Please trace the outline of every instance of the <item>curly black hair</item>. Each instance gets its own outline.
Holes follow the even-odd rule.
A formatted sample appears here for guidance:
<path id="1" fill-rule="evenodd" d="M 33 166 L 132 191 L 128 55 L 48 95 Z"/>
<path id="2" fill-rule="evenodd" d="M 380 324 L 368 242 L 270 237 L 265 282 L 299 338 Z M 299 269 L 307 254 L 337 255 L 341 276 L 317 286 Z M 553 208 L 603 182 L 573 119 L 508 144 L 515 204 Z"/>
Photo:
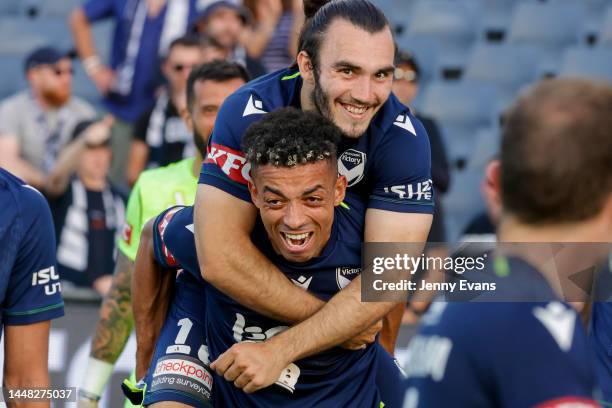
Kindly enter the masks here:
<path id="1" fill-rule="evenodd" d="M 269 165 L 280 167 L 289 167 L 326 160 L 337 164 L 337 146 L 342 136 L 342 131 L 330 121 L 319 114 L 302 111 L 292 107 L 288 107 L 266 114 L 262 120 L 251 125 L 247 130 L 242 142 L 242 146 L 248 160 L 253 168 L 258 166 Z"/>

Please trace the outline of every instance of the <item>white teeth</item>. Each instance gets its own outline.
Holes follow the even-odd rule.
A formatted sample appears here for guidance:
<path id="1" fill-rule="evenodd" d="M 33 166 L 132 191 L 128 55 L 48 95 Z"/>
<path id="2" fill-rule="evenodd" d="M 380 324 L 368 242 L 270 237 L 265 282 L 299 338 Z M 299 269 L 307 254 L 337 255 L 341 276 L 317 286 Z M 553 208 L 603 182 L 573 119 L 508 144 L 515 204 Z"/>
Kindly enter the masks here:
<path id="1" fill-rule="evenodd" d="M 307 238 L 309 235 L 309 233 L 297 234 L 298 235 L 294 234 L 285 233 L 285 235 L 288 239 L 295 240 L 301 240 Z"/>
<path id="2" fill-rule="evenodd" d="M 368 107 L 357 107 L 353 105 L 350 105 L 346 104 L 344 105 L 343 105 L 348 112 L 355 114 L 362 114 L 366 112 L 367 108 Z"/>

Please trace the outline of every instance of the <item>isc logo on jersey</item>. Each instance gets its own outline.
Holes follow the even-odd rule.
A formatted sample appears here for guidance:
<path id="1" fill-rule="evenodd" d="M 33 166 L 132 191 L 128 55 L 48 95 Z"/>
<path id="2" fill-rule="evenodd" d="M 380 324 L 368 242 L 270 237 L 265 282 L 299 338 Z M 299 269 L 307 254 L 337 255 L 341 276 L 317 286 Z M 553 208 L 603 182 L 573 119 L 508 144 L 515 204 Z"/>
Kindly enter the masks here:
<path id="1" fill-rule="evenodd" d="M 55 270 L 54 266 L 43 269 L 37 272 L 32 275 L 32 286 L 44 285 L 46 295 L 51 295 L 56 293 L 61 290 L 61 283 L 57 280 L 59 280 L 59 275 Z"/>
<path id="2" fill-rule="evenodd" d="M 355 277 L 361 273 L 361 268 L 355 267 L 336 267 L 336 281 L 339 289 L 342 289 L 348 285 Z"/>
<path id="3" fill-rule="evenodd" d="M 354 149 L 348 149 L 338 158 L 338 172 L 347 179 L 348 187 L 352 187 L 353 186 L 363 179 L 365 171 L 366 155 L 365 153 Z"/>
<path id="4" fill-rule="evenodd" d="M 170 221 L 176 213 L 185 207 L 178 206 L 171 209 L 164 214 L 163 219 L 159 222 L 158 227 L 158 231 L 159 235 L 162 239 L 162 250 L 167 263 L 170 266 L 177 266 L 178 262 L 167 248 L 164 242 L 164 237 L 165 231 Z"/>

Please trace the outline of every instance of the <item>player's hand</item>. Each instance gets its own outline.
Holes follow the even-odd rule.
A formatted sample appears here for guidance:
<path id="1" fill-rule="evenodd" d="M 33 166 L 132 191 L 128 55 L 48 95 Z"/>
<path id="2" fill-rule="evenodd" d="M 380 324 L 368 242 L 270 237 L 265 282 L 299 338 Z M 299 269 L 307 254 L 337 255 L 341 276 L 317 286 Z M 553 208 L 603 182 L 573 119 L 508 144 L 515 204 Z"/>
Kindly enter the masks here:
<path id="1" fill-rule="evenodd" d="M 233 382 L 236 387 L 242 389 L 246 393 L 251 393 L 269 386 L 277 381 L 282 371 L 290 362 L 284 360 L 278 350 L 275 352 L 265 343 L 244 342 L 234 345 L 215 360 L 210 367 L 223 377 L 228 381 Z"/>
<path id="2" fill-rule="evenodd" d="M 351 350 L 357 350 L 365 348 L 369 344 L 373 343 L 376 339 L 376 335 L 379 333 L 383 326 L 383 322 L 384 321 L 380 320 L 370 327 L 358 335 L 353 338 L 348 340 L 341 344 L 341 347 Z"/>

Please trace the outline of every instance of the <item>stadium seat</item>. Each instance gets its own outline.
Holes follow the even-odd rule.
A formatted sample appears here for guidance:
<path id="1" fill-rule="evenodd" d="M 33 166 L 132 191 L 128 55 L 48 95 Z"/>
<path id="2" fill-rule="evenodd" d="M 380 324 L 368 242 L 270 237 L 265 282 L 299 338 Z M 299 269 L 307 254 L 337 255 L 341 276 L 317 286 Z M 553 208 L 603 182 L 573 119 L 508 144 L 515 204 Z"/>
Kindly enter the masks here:
<path id="1" fill-rule="evenodd" d="M 598 44 L 604 47 L 608 48 L 612 48 L 612 5 L 606 10 L 605 14 L 598 37 Z"/>
<path id="2" fill-rule="evenodd" d="M 423 113 L 436 119 L 440 125 L 450 162 L 460 168 L 466 161 L 474 147 L 476 134 L 479 128 L 491 126 L 495 121 L 497 113 L 497 93 L 493 86 L 482 83 L 467 81 L 459 82 L 436 82 L 429 85 L 426 91 L 421 109 Z"/>
<path id="3" fill-rule="evenodd" d="M 585 20 L 583 24 L 583 28 L 586 33 L 593 34 L 598 32 L 601 25 L 606 9 L 611 4 L 610 0 L 581 0 L 580 3 L 584 6 L 586 14 Z M 578 3 L 574 0 L 548 0 L 555 4 L 573 4 Z"/>
<path id="4" fill-rule="evenodd" d="M 0 65 L 0 98 L 2 99 L 27 87 L 27 83 L 24 72 L 24 62 L 22 56 L 16 56 L 6 55 L 1 57 L 2 61 Z"/>
<path id="5" fill-rule="evenodd" d="M 470 53 L 464 70 L 463 79 L 469 81 L 477 81 L 496 86 L 501 107 L 505 106 L 514 99 L 519 89 L 524 85 L 535 80 L 538 73 L 538 62 L 536 49 L 527 45 L 502 43 L 498 44 L 485 43 L 481 42 L 476 44 Z"/>
<path id="6" fill-rule="evenodd" d="M 466 169 L 466 170 L 453 172 L 449 191 L 442 197 L 442 203 L 444 210 L 446 226 L 447 242 L 456 242 L 465 228 L 472 218 L 484 210 L 484 205 L 480 190 L 480 185 L 485 173 L 479 169 Z"/>
<path id="7" fill-rule="evenodd" d="M 19 4 L 17 1 L 13 0 L 0 0 L 0 16 L 9 15 L 14 15 L 18 14 L 19 10 Z"/>
<path id="8" fill-rule="evenodd" d="M 70 11 L 83 3 L 83 0 L 22 0 L 22 9 L 26 14 L 36 18 L 46 18 L 50 17 L 55 18 L 60 18 L 64 19 L 68 17 Z"/>
<path id="9" fill-rule="evenodd" d="M 440 66 L 447 68 L 453 68 L 462 67 L 466 53 L 477 36 L 478 25 L 476 16 L 472 13 L 472 9 L 462 2 L 447 0 L 421 0 L 414 6 L 408 27 L 405 36 L 415 36 L 429 38 L 437 43 Z"/>
<path id="10" fill-rule="evenodd" d="M 493 126 L 479 129 L 475 137 L 475 142 L 473 150 L 471 151 L 467 161 L 467 169 L 470 170 L 483 172 L 488 162 L 500 152 L 501 134 L 501 129 L 497 126 Z"/>
<path id="11" fill-rule="evenodd" d="M 51 45 L 62 49 L 66 49 L 70 48 L 72 42 L 68 27 L 64 19 L 32 19 L 25 17 L 4 17 L 0 19 L 0 38 L 4 39 L 0 44 L 0 54 L 6 54 L 25 55 L 35 48 L 40 46 Z"/>
<path id="12" fill-rule="evenodd" d="M 429 81 L 438 79 L 440 76 L 437 60 L 437 43 L 430 38 L 425 38 L 414 36 L 407 36 L 397 39 L 398 46 L 399 50 L 411 52 L 415 57 L 421 70 L 421 81 Z"/>
<path id="13" fill-rule="evenodd" d="M 612 83 L 612 49 L 598 48 L 591 48 L 576 46 L 578 47 L 572 47 L 565 52 L 562 61 L 559 72 L 559 76 L 570 77 L 568 76 L 579 77 L 583 77 L 595 79 L 606 80 Z"/>
<path id="14" fill-rule="evenodd" d="M 518 3 L 513 14 L 508 36 L 508 42 L 519 44 L 531 44 L 537 48 L 541 55 L 542 67 L 543 72 L 555 71 L 555 67 L 559 64 L 562 52 L 567 47 L 578 43 L 584 33 L 583 23 L 585 15 L 584 4 L 577 2 L 569 4 L 563 4 L 536 2 Z"/>

